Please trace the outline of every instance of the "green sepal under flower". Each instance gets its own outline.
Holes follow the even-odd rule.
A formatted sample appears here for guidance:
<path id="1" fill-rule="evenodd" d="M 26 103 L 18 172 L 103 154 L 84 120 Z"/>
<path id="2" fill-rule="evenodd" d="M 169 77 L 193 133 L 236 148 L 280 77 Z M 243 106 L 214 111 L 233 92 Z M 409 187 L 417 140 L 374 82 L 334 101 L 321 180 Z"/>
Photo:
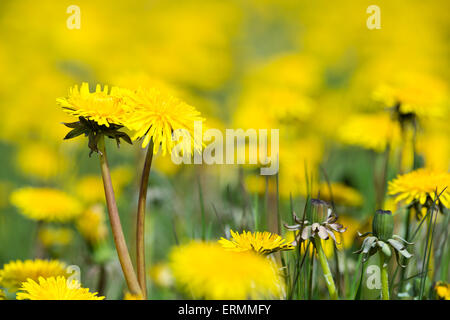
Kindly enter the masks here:
<path id="1" fill-rule="evenodd" d="M 73 129 L 64 137 L 64 140 L 70 139 L 74 138 L 83 134 L 89 138 L 88 145 L 91 151 L 90 150 L 89 157 L 94 152 L 99 152 L 98 147 L 98 143 L 101 136 L 106 136 L 112 139 L 115 139 L 119 148 L 121 139 L 130 144 L 132 144 L 131 138 L 124 132 L 119 131 L 123 126 L 115 124 L 110 124 L 109 127 L 102 125 L 98 125 L 95 121 L 86 119 L 86 118 L 80 116 L 79 121 L 70 123 L 62 123 L 66 126 Z"/>
<path id="2" fill-rule="evenodd" d="M 400 263 L 399 254 L 408 259 L 413 255 L 406 250 L 406 246 L 413 244 L 409 242 L 397 235 L 393 235 L 393 218 L 390 211 L 377 210 L 372 225 L 373 230 L 364 234 L 357 233 L 360 237 L 364 237 L 368 235 L 373 235 L 365 238 L 360 249 L 354 253 L 359 254 L 363 254 L 363 262 L 367 261 L 369 257 L 380 251 L 385 256 L 385 260 L 391 258 L 392 250 L 395 254 L 398 265 L 406 267 Z"/>

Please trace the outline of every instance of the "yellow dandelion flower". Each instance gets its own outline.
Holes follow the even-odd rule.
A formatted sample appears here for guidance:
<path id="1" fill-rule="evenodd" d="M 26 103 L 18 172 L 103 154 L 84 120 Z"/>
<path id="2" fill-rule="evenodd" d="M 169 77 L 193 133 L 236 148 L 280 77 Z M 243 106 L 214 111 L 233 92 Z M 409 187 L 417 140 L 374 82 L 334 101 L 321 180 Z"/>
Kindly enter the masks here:
<path id="1" fill-rule="evenodd" d="M 224 250 L 218 243 L 193 242 L 174 248 L 170 254 L 170 266 L 176 283 L 188 293 L 192 294 L 195 298 L 218 299 L 259 299 L 281 297 L 284 289 L 281 277 L 274 262 L 252 252 L 237 252 Z"/>
<path id="2" fill-rule="evenodd" d="M 6 297 L 4 292 L 1 288 L 0 290 L 0 300 L 6 300 Z"/>
<path id="3" fill-rule="evenodd" d="M 126 292 L 124 295 L 123 300 L 144 300 L 142 296 L 141 295 L 137 295 L 129 293 L 130 292 Z"/>
<path id="4" fill-rule="evenodd" d="M 19 300 L 102 300 L 106 297 L 101 296 L 97 296 L 98 292 L 90 293 L 88 288 L 82 288 L 78 282 L 73 279 L 70 283 L 64 276 L 60 276 L 56 277 L 48 277 L 50 278 L 39 277 L 39 283 L 29 278 L 27 281 L 22 283 L 21 292 L 17 292 L 16 298 Z"/>
<path id="5" fill-rule="evenodd" d="M 435 197 L 435 191 L 439 194 L 447 187 L 444 192 L 440 196 L 440 201 L 445 207 L 450 208 L 450 173 L 446 172 L 439 172 L 422 168 L 403 175 L 399 175 L 394 180 L 389 182 L 388 190 L 388 194 L 395 197 L 395 202 L 403 202 L 409 205 L 415 201 L 416 201 L 423 205 L 426 201 L 428 196 L 433 200 Z"/>
<path id="6" fill-rule="evenodd" d="M 16 163 L 19 170 L 26 175 L 44 180 L 48 180 L 55 177 L 59 174 L 63 172 L 66 167 L 66 162 L 61 159 L 61 155 L 50 147 L 43 144 L 37 144 L 33 143 L 33 144 L 22 146 L 16 156 Z"/>
<path id="7" fill-rule="evenodd" d="M 68 228 L 61 228 L 45 227 L 40 229 L 38 235 L 39 239 L 45 247 L 58 246 L 64 246 L 70 243 L 73 239 L 74 234 L 72 230 Z"/>
<path id="8" fill-rule="evenodd" d="M 17 290 L 23 282 L 30 278 L 31 279 L 36 280 L 40 277 L 48 278 L 54 276 L 67 276 L 66 265 L 58 260 L 45 260 L 37 259 L 35 260 L 28 260 L 22 261 L 20 260 L 12 261 L 4 265 L 0 272 L 0 284 L 1 286 L 13 291 Z"/>
<path id="9" fill-rule="evenodd" d="M 279 235 L 268 232 L 256 232 L 252 233 L 249 231 L 244 231 L 240 234 L 230 229 L 231 236 L 232 234 L 232 239 L 228 240 L 222 237 L 218 242 L 226 249 L 238 252 L 245 251 L 253 251 L 260 254 L 268 254 L 279 251 L 291 250 L 295 248 Z"/>
<path id="10" fill-rule="evenodd" d="M 161 287 L 169 287 L 173 284 L 174 280 L 168 264 L 166 263 L 157 263 L 150 268 L 149 273 L 150 277 L 155 284 Z"/>
<path id="11" fill-rule="evenodd" d="M 77 228 L 81 234 L 85 239 L 91 243 L 96 243 L 100 242 L 105 239 L 108 233 L 108 229 L 106 223 L 105 224 L 106 216 L 103 207 L 100 205 L 94 205 L 89 208 L 82 213 L 80 217 L 76 220 L 76 224 Z"/>
<path id="12" fill-rule="evenodd" d="M 352 145 L 357 145 L 368 149 L 372 149 L 378 152 L 383 152 L 386 148 L 388 144 L 394 145 L 398 145 L 401 136 L 400 132 L 400 128 L 397 122 L 393 121 L 387 113 L 381 113 L 377 114 L 366 114 L 351 116 L 346 123 L 344 123 L 338 132 L 338 137 L 343 142 Z"/>
<path id="13" fill-rule="evenodd" d="M 11 203 L 17 207 L 23 215 L 31 219 L 52 222 L 50 221 L 67 222 L 78 216 L 82 210 L 80 203 L 74 198 L 62 191 L 49 188 L 38 188 L 26 187 L 13 191 L 10 197 Z"/>
<path id="14" fill-rule="evenodd" d="M 200 113 L 195 108 L 180 100 L 164 92 L 153 88 L 151 89 L 138 89 L 133 99 L 136 105 L 135 110 L 126 123 L 127 127 L 135 132 L 133 140 L 143 138 L 142 148 L 146 148 L 152 138 L 154 143 L 154 154 L 156 154 L 161 147 L 163 155 L 170 153 L 181 137 L 180 143 L 183 142 L 183 152 L 190 152 L 193 146 L 194 150 L 199 150 L 203 147 L 200 141 L 194 137 L 194 122 L 199 121 L 203 122 L 205 120 L 200 117 Z M 178 129 L 187 130 L 191 136 L 187 137 L 186 132 L 174 131 Z M 177 139 L 175 141 L 171 138 L 173 133 Z"/>
<path id="15" fill-rule="evenodd" d="M 439 299 L 450 300 L 450 288 L 449 284 L 440 281 L 436 283 L 435 288 L 436 294 Z"/>
<path id="16" fill-rule="evenodd" d="M 57 104 L 61 105 L 64 111 L 74 116 L 81 116 L 89 120 L 93 120 L 99 125 L 104 125 L 108 128 L 110 124 L 122 124 L 128 112 L 132 109 L 124 104 L 124 98 L 131 92 L 128 90 L 116 87 L 112 87 L 110 91 L 108 86 L 106 84 L 103 88 L 98 84 L 95 91 L 91 93 L 89 87 L 88 83 L 84 82 L 79 89 L 77 85 L 69 89 L 69 94 L 67 98 L 57 98 Z"/>

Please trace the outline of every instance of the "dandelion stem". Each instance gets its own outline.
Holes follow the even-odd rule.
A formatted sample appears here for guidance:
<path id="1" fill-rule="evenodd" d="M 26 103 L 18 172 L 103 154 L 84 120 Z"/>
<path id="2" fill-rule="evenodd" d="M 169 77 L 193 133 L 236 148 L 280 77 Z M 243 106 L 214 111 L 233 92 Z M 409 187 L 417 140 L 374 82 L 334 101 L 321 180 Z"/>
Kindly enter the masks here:
<path id="1" fill-rule="evenodd" d="M 108 210 L 111 227 L 118 256 L 128 287 L 132 294 L 141 294 L 141 290 L 132 264 L 127 246 L 125 240 L 121 224 L 116 202 L 113 188 L 110 173 L 107 157 L 105 146 L 104 138 L 103 136 L 99 138 L 98 146 L 101 169 L 106 201 Z"/>
<path id="2" fill-rule="evenodd" d="M 326 256 L 322 247 L 320 238 L 315 237 L 314 242 L 315 240 L 315 245 L 317 249 L 318 258 L 322 268 L 325 280 L 329 293 L 331 299 L 333 300 L 337 300 L 338 296 L 333 278 L 330 270 Z"/>
<path id="3" fill-rule="evenodd" d="M 385 258 L 383 253 L 379 251 L 379 264 L 381 272 L 381 281 L 382 289 L 381 296 L 383 300 L 389 300 L 389 293 L 388 274 L 387 263 L 385 263 Z"/>
<path id="4" fill-rule="evenodd" d="M 411 217 L 411 208 L 410 206 L 407 210 L 405 218 L 405 231 L 404 238 L 406 241 L 410 241 L 409 237 L 410 233 Z M 405 266 L 407 267 L 401 269 L 400 278 L 399 292 L 403 292 L 404 288 L 404 282 L 407 271 L 408 266 Z M 402 264 L 405 264 L 405 258 L 402 258 Z"/>
<path id="5" fill-rule="evenodd" d="M 151 139 L 148 147 L 145 160 L 142 174 L 141 179 L 138 203 L 137 219 L 136 238 L 136 244 L 137 272 L 139 284 L 141 288 L 143 294 L 143 298 L 146 299 L 147 297 L 146 281 L 145 264 L 145 215 L 147 195 L 148 184 L 151 167 L 153 156 L 153 139 Z"/>

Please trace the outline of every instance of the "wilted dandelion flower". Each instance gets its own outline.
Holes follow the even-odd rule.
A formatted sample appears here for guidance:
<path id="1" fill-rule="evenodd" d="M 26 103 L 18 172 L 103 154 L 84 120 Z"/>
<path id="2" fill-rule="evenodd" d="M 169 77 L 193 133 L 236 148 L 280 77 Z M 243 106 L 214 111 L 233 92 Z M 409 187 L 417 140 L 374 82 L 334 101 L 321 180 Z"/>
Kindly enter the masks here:
<path id="1" fill-rule="evenodd" d="M 280 236 L 266 231 L 264 232 L 256 232 L 252 233 L 249 231 L 244 231 L 240 234 L 231 230 L 230 231 L 232 237 L 231 241 L 222 237 L 218 242 L 226 249 L 233 251 L 239 252 L 246 251 L 253 251 L 257 253 L 266 255 L 274 252 L 294 249 L 294 246 L 293 246 Z"/>
<path id="2" fill-rule="evenodd" d="M 11 203 L 19 209 L 22 214 L 31 219 L 52 222 L 52 221 L 63 222 L 69 221 L 78 216 L 82 210 L 80 203 L 74 198 L 62 191 L 49 188 L 39 188 L 25 187 L 14 191 L 11 195 Z"/>
<path id="3" fill-rule="evenodd" d="M 58 246 L 64 246 L 68 244 L 72 241 L 74 235 L 72 230 L 68 228 L 59 228 L 49 227 L 45 227 L 40 229 L 38 235 L 39 239 L 45 247 Z"/>
<path id="4" fill-rule="evenodd" d="M 18 300 L 102 300 L 106 297 L 96 295 L 99 293 L 91 293 L 88 288 L 82 288 L 79 283 L 75 280 L 73 280 L 69 284 L 67 279 L 61 275 L 57 277 L 48 277 L 50 278 L 39 277 L 39 283 L 29 278 L 26 282 L 22 282 L 21 292 L 18 292 L 16 296 Z"/>
<path id="5" fill-rule="evenodd" d="M 395 197 L 395 202 L 403 202 L 409 205 L 415 203 L 422 205 L 426 203 L 428 197 L 434 199 L 436 191 L 438 195 L 443 191 L 439 198 L 441 204 L 448 208 L 450 207 L 450 173 L 433 171 L 428 169 L 419 169 L 409 173 L 397 176 L 398 177 L 389 182 L 388 190 L 388 194 Z"/>
<path id="6" fill-rule="evenodd" d="M 394 145 L 398 145 L 401 136 L 400 127 L 397 122 L 393 121 L 387 113 L 380 113 L 376 114 L 369 114 L 355 115 L 349 118 L 347 122 L 343 124 L 338 133 L 338 137 L 343 142 L 352 145 L 357 145 L 368 149 L 372 149 L 378 152 L 383 152 L 386 148 L 388 144 Z"/>
<path id="7" fill-rule="evenodd" d="M 305 220 L 301 219 L 293 212 L 293 219 L 296 224 L 292 225 L 284 225 L 288 230 L 295 231 L 300 231 L 296 237 L 296 241 L 292 243 L 296 245 L 309 239 L 319 238 L 323 240 L 328 240 L 330 237 L 334 242 L 338 242 L 334 233 L 343 233 L 347 230 L 342 224 L 338 223 L 338 217 L 327 202 L 319 199 L 311 199 L 310 201 L 312 209 L 309 218 L 311 220 Z"/>
<path id="8" fill-rule="evenodd" d="M 77 85 L 69 89 L 69 94 L 67 98 L 58 98 L 57 101 L 62 107 L 64 111 L 74 116 L 80 116 L 94 121 L 99 125 L 104 125 L 108 127 L 112 124 L 116 124 L 121 125 L 127 112 L 129 112 L 131 108 L 127 108 L 124 103 L 124 96 L 130 91 L 113 86 L 109 92 L 109 87 L 105 85 L 102 89 L 99 83 L 96 87 L 95 91 L 91 93 L 89 87 L 88 83 L 84 82 L 79 89 Z"/>
<path id="9" fill-rule="evenodd" d="M 218 243 L 195 242 L 176 247 L 170 252 L 170 266 L 177 284 L 197 298 L 214 299 L 259 299 L 281 297 L 283 289 L 282 280 L 278 273 L 277 266 L 270 260 L 251 252 L 236 252 L 224 250 Z"/>
<path id="10" fill-rule="evenodd" d="M 186 135 L 178 131 L 179 136 L 175 138 L 183 138 L 183 152 L 190 152 L 192 148 L 199 151 L 202 147 L 201 141 L 195 140 L 194 131 L 194 121 L 204 121 L 200 114 L 195 108 L 180 100 L 166 93 L 153 88 L 149 89 L 143 89 L 139 88 L 133 97 L 135 108 L 134 112 L 126 122 L 126 126 L 135 132 L 133 140 L 143 138 L 142 148 L 146 148 L 152 138 L 154 145 L 154 154 L 156 154 L 161 147 L 163 155 L 171 152 L 173 148 L 178 142 L 172 139 L 172 134 L 176 134 L 174 131 L 178 129 L 183 129 L 190 133 L 190 145 L 187 145 Z"/>
<path id="11" fill-rule="evenodd" d="M 93 243 L 97 243 L 105 239 L 107 235 L 108 231 L 107 226 L 105 222 L 106 216 L 103 207 L 100 205 L 95 205 L 90 207 L 86 210 L 77 218 L 76 223 L 77 228 L 81 234 L 88 242 Z"/>
<path id="12" fill-rule="evenodd" d="M 14 291 L 20 287 L 21 283 L 29 279 L 37 280 L 40 277 L 48 278 L 54 276 L 67 276 L 66 265 L 58 260 L 45 260 L 37 259 L 35 260 L 28 260 L 22 261 L 18 260 L 10 262 L 4 265 L 0 272 L 0 284 L 1 286 Z"/>

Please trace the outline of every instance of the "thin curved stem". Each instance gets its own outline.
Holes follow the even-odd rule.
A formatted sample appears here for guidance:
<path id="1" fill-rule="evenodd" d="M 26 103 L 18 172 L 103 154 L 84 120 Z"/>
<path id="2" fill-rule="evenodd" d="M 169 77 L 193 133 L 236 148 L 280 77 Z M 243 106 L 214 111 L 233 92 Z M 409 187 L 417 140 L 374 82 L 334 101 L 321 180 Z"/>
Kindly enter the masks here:
<path id="1" fill-rule="evenodd" d="M 388 276 L 388 272 L 387 263 L 385 263 L 385 259 L 384 255 L 380 250 L 379 255 L 379 265 L 381 272 L 381 285 L 382 287 L 381 296 L 383 300 L 389 300 L 389 289 Z"/>
<path id="2" fill-rule="evenodd" d="M 103 135 L 99 140 L 98 145 L 100 163 L 105 195 L 111 227 L 117 252 L 124 276 L 129 289 L 132 294 L 138 295 L 142 294 L 130 257 L 124 236 L 117 207 L 113 188 L 110 173 Z"/>
<path id="3" fill-rule="evenodd" d="M 317 238 L 314 239 L 317 250 L 318 257 L 322 268 L 326 284 L 330 295 L 330 299 L 334 300 L 338 300 L 338 296 L 333 278 L 330 270 L 326 256 L 322 247 L 320 238 L 315 237 Z"/>
<path id="4" fill-rule="evenodd" d="M 137 269 L 138 280 L 143 294 L 143 298 L 146 299 L 147 297 L 146 281 L 145 262 L 145 216 L 147 193 L 149 177 L 152 162 L 153 154 L 153 140 L 151 139 L 147 150 L 146 155 L 145 161 L 141 178 L 140 189 L 139 193 L 138 204 L 136 232 L 136 247 Z"/>

